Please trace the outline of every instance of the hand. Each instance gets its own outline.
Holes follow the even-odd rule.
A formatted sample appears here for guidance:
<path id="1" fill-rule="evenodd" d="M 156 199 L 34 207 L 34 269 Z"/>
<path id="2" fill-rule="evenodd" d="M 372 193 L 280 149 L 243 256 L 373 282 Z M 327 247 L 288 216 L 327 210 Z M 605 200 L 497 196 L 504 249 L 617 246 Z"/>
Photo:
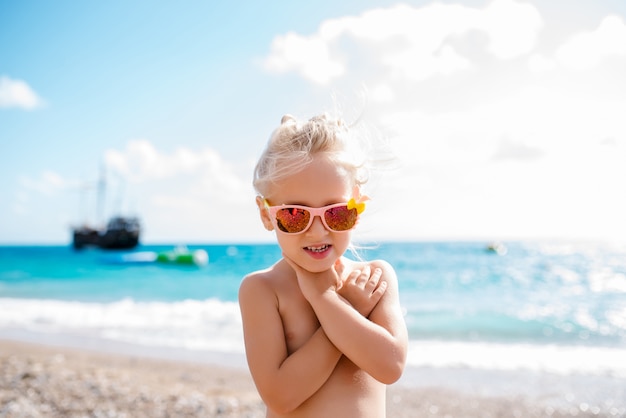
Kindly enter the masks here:
<path id="1" fill-rule="evenodd" d="M 363 317 L 368 317 L 386 291 L 387 285 L 386 281 L 381 280 L 382 274 L 382 270 L 378 267 L 371 271 L 370 265 L 366 265 L 360 270 L 355 270 L 350 273 L 337 292 L 353 306 Z M 341 271 L 343 271 L 343 265 L 341 265 Z"/>
<path id="2" fill-rule="evenodd" d="M 310 302 L 315 297 L 329 291 L 335 293 L 341 285 L 341 276 L 343 269 L 340 260 L 337 260 L 332 267 L 327 270 L 320 272 L 311 272 L 305 269 L 283 254 L 284 259 L 295 272 L 300 289 L 304 297 Z"/>

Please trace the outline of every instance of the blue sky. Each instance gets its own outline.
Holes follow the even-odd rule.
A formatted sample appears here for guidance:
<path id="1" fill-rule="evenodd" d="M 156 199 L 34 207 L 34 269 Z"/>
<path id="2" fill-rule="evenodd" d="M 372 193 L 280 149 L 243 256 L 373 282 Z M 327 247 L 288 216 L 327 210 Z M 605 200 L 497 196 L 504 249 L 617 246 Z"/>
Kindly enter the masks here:
<path id="1" fill-rule="evenodd" d="M 398 167 L 370 185 L 371 206 L 358 231 L 364 238 L 413 240 L 448 239 L 624 239 L 626 235 L 626 123 L 626 3 L 620 0 L 567 2 L 563 0 L 409 1 L 227 2 L 150 2 L 0 1 L 0 243 L 68 243 L 70 224 L 97 221 L 95 182 L 105 166 L 107 185 L 105 216 L 119 212 L 141 215 L 146 243 L 238 242 L 272 240 L 257 218 L 250 181 L 252 168 L 268 136 L 286 112 L 305 118 L 340 105 L 348 119 L 362 112 L 368 125 L 387 138 L 398 155 Z M 399 207 L 409 218 L 395 215 Z"/>

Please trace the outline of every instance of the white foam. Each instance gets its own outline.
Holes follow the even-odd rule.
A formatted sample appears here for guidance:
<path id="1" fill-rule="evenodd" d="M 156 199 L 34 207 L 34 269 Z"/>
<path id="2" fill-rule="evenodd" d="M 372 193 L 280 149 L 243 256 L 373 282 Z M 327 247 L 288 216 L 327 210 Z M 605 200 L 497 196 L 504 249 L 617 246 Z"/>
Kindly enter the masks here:
<path id="1" fill-rule="evenodd" d="M 565 375 L 579 374 L 592 375 L 602 375 L 626 378 L 626 347 L 568 346 L 558 345 L 520 344 L 507 344 L 476 342 L 412 341 L 409 346 L 408 365 L 418 367 L 453 368 L 467 368 L 488 370 L 544 372 Z"/>
<path id="2" fill-rule="evenodd" d="M 238 305 L 234 302 L 225 302 L 214 299 L 200 301 L 192 300 L 173 302 L 140 302 L 127 299 L 109 303 L 93 303 L 51 300 L 15 299 L 0 299 L 0 328 L 18 328 L 34 332 L 72 334 L 142 345 L 231 352 L 243 352 L 243 341 L 241 322 Z"/>
<path id="3" fill-rule="evenodd" d="M 168 302 L 144 302 L 128 299 L 107 303 L 93 303 L 53 300 L 0 298 L 0 330 L 20 329 L 28 332 L 82 337 L 144 346 L 241 354 L 244 350 L 240 312 L 236 302 L 226 302 L 215 299 Z M 408 365 L 415 367 L 450 368 L 463 368 L 504 371 L 536 371 L 565 375 L 580 374 L 626 378 L 626 347 L 572 346 L 513 343 L 509 344 L 500 343 L 443 341 L 411 341 L 409 346 Z"/>

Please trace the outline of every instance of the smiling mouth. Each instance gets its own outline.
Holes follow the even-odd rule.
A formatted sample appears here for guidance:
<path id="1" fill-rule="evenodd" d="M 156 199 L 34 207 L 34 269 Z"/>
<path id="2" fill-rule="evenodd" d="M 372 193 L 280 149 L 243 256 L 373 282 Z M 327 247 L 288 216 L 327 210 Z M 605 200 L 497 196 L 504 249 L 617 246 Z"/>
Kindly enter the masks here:
<path id="1" fill-rule="evenodd" d="M 321 253 L 329 249 L 331 246 L 327 244 L 323 245 L 314 247 L 305 247 L 306 250 L 316 253 Z"/>

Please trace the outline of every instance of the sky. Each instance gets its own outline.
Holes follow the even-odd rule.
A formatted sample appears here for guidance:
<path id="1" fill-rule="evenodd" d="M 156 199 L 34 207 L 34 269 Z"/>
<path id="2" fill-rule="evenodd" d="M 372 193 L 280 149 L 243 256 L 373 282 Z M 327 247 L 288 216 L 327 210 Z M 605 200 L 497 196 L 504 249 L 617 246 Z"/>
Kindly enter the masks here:
<path id="1" fill-rule="evenodd" d="M 71 225 L 102 222 L 115 214 L 139 215 L 143 226 L 142 242 L 183 244 L 274 241 L 259 220 L 251 180 L 253 168 L 269 136 L 286 113 L 305 119 L 339 109 L 348 123 L 356 121 L 372 135 L 386 141 L 395 154 L 394 165 L 375 172 L 365 192 L 372 198 L 354 237 L 363 240 L 626 240 L 626 3 L 622 0 L 549 0 L 387 1 L 361 0 L 301 2 L 211 1 L 162 2 L 117 0 L 102 2 L 23 0 L 0 0 L 0 244 L 69 244 Z M 98 194 L 98 179 L 104 179 L 105 193 Z"/>

